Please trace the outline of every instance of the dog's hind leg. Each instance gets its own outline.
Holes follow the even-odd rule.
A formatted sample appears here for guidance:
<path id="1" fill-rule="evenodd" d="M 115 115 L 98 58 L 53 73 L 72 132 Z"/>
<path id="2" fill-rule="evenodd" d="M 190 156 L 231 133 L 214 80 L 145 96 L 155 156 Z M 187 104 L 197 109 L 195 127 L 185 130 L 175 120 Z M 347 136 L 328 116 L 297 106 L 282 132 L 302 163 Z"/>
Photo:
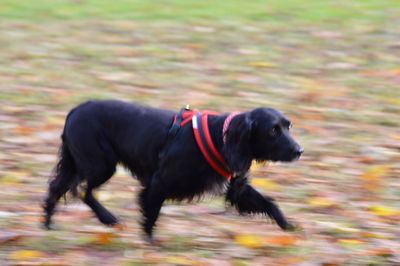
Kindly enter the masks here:
<path id="1" fill-rule="evenodd" d="M 60 151 L 60 158 L 58 163 L 55 169 L 55 176 L 51 181 L 49 185 L 49 189 L 48 194 L 43 206 L 45 214 L 44 225 L 46 229 L 51 229 L 51 218 L 55 211 L 56 204 L 62 196 L 70 190 L 75 191 L 75 187 L 74 186 L 77 182 L 76 170 L 74 162 L 68 147 L 63 141 Z"/>
<path id="2" fill-rule="evenodd" d="M 117 224 L 118 222 L 117 218 L 111 213 L 101 204 L 98 201 L 94 196 L 92 192 L 95 189 L 99 187 L 111 178 L 115 171 L 115 162 L 114 165 L 108 163 L 108 166 L 104 165 L 105 166 L 101 168 L 97 168 L 102 171 L 95 171 L 98 173 L 90 176 L 92 177 L 87 178 L 87 185 L 85 193 L 82 200 L 91 208 L 99 220 L 101 222 L 106 225 L 111 226 Z"/>
<path id="3" fill-rule="evenodd" d="M 45 215 L 45 219 L 44 224 L 45 228 L 50 229 L 51 229 L 51 218 L 55 211 L 55 208 L 57 203 L 62 196 L 69 190 L 70 186 L 70 181 L 66 179 L 58 179 L 56 178 L 50 182 L 48 195 L 45 201 L 44 207 Z"/>
<path id="4" fill-rule="evenodd" d="M 268 197 L 262 195 L 247 183 L 247 177 L 237 177 L 233 179 L 229 185 L 226 196 L 226 200 L 232 205 L 236 207 L 240 214 L 264 214 L 268 215 L 271 219 L 275 220 L 280 227 L 285 230 L 292 230 L 295 228 L 287 220 L 282 212 L 276 204 L 272 198 Z"/>
<path id="5" fill-rule="evenodd" d="M 143 217 L 142 225 L 148 241 L 153 242 L 153 229 L 160 212 L 162 205 L 165 200 L 165 195 L 161 181 L 157 177 L 157 175 L 154 175 L 150 184 L 142 190 L 139 196 L 139 203 L 142 211 Z"/>

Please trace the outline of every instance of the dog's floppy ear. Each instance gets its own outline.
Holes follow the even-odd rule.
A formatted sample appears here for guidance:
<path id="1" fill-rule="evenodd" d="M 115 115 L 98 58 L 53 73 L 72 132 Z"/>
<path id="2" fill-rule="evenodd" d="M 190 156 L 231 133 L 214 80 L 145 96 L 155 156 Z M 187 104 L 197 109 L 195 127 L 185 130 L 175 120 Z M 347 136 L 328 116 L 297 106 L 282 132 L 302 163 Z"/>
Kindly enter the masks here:
<path id="1" fill-rule="evenodd" d="M 233 174 L 244 174 L 250 168 L 252 159 L 250 138 L 251 138 L 252 121 L 251 121 L 249 113 L 243 113 L 236 116 L 232 121 L 228 128 L 226 138 L 226 142 L 224 146 L 224 154 L 230 169 Z"/>

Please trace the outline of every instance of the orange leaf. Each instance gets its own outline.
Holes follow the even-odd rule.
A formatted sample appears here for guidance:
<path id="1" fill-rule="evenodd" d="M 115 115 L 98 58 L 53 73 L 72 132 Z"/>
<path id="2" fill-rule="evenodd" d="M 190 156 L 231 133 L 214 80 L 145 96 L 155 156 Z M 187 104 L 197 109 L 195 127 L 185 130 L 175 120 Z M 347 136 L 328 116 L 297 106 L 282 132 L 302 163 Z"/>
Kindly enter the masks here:
<path id="1" fill-rule="evenodd" d="M 114 228 L 119 231 L 123 231 L 127 228 L 122 224 L 118 223 L 114 225 L 113 228 Z"/>
<path id="2" fill-rule="evenodd" d="M 379 190 L 382 186 L 381 181 L 382 176 L 386 175 L 389 169 L 387 166 L 374 166 L 369 168 L 368 168 L 366 172 L 360 176 L 360 177 L 363 182 L 363 187 L 367 190 L 371 192 L 375 192 Z"/>
<path id="3" fill-rule="evenodd" d="M 267 236 L 266 241 L 269 243 L 280 246 L 291 246 L 295 244 L 300 239 L 296 236 L 288 235 L 284 236 L 280 236 L 268 237 Z"/>
<path id="4" fill-rule="evenodd" d="M 30 135 L 35 132 L 36 129 L 31 127 L 23 126 L 19 126 L 15 128 L 14 127 L 14 132 L 21 135 Z"/>
<path id="5" fill-rule="evenodd" d="M 114 233 L 110 232 L 99 232 L 95 234 L 95 236 L 94 243 L 102 245 L 107 245 L 112 243 L 116 237 L 116 235 Z"/>

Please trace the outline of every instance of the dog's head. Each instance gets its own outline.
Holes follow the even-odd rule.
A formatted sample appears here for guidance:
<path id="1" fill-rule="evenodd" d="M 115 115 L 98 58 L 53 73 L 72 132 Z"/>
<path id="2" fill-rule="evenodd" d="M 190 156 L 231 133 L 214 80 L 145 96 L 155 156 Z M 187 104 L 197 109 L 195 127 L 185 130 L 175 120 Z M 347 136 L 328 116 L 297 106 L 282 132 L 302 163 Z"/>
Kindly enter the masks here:
<path id="1" fill-rule="evenodd" d="M 232 171 L 237 172 L 247 171 L 253 159 L 260 161 L 279 161 L 288 162 L 299 159 L 304 150 L 300 146 L 290 135 L 291 122 L 280 112 L 271 108 L 257 108 L 252 111 L 241 114 L 234 118 L 229 127 L 226 139 L 225 152 L 227 159 Z"/>

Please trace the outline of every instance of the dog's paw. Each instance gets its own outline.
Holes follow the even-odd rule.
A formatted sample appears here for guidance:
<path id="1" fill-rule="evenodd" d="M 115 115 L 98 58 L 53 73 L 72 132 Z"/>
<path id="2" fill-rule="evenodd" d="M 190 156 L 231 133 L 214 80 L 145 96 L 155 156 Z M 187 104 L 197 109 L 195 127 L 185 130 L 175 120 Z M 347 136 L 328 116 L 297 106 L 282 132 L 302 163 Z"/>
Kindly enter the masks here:
<path id="1" fill-rule="evenodd" d="M 285 226 L 281 228 L 284 230 L 288 232 L 302 232 L 303 230 L 303 229 L 299 224 L 292 221 L 291 222 L 287 222 Z"/>
<path id="2" fill-rule="evenodd" d="M 126 227 L 124 224 L 118 222 L 118 223 L 111 225 L 109 226 L 111 226 L 118 231 L 125 231 Z"/>
<path id="3" fill-rule="evenodd" d="M 100 221 L 102 223 L 107 226 L 114 227 L 115 225 L 119 224 L 119 221 L 115 216 L 108 212 L 102 212 L 98 217 L 98 218 Z"/>
<path id="4" fill-rule="evenodd" d="M 57 228 L 53 223 L 45 221 L 46 222 L 41 223 L 41 227 L 46 230 L 56 230 Z"/>
<path id="5" fill-rule="evenodd" d="M 158 240 L 153 237 L 154 236 L 145 235 L 144 237 L 144 241 L 149 245 L 152 247 L 156 247 L 157 248 L 161 246 L 161 241 Z"/>
<path id="6" fill-rule="evenodd" d="M 53 228 L 51 221 L 51 219 L 46 215 L 42 217 L 40 221 L 41 227 L 46 230 L 52 230 Z"/>
<path id="7" fill-rule="evenodd" d="M 292 223 L 287 223 L 283 228 L 283 230 L 290 232 L 295 232 L 296 230 L 296 225 L 295 225 Z"/>

